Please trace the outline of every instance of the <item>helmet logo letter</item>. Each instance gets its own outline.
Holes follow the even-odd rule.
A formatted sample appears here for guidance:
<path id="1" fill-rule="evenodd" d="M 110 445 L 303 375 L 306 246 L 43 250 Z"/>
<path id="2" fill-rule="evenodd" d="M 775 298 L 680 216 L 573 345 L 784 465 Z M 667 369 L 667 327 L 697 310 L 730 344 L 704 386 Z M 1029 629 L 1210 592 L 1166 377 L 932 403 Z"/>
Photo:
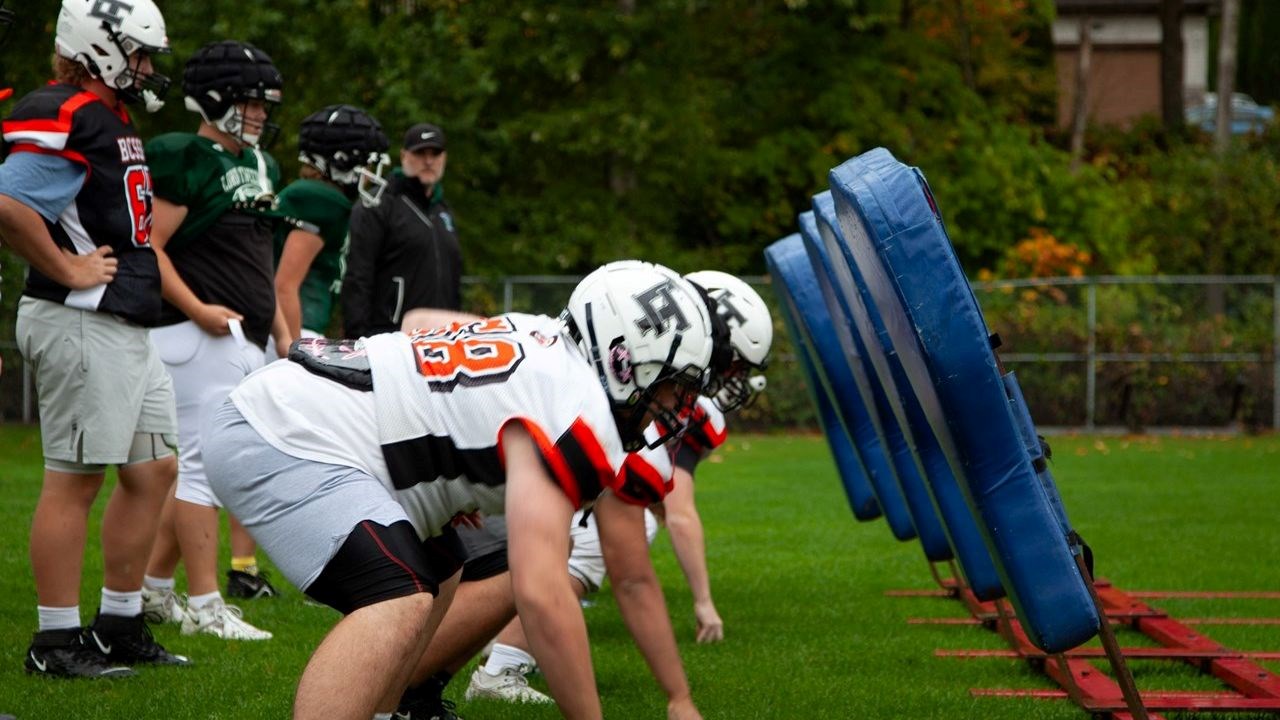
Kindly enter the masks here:
<path id="1" fill-rule="evenodd" d="M 114 26 L 118 26 L 122 24 L 125 15 L 132 13 L 135 5 L 121 0 L 95 0 L 94 4 L 89 13 L 91 16 L 99 18 Z"/>
<path id="2" fill-rule="evenodd" d="M 720 316 L 731 326 L 735 323 L 739 326 L 744 326 L 747 322 L 747 318 L 732 302 L 733 295 L 725 288 L 716 299 Z"/>
<path id="3" fill-rule="evenodd" d="M 653 329 L 659 337 L 668 331 L 667 320 L 674 320 L 678 331 L 685 331 L 690 328 L 690 324 L 672 294 L 674 288 L 670 280 L 666 280 L 634 296 L 645 316 L 635 321 L 643 336 Z"/>

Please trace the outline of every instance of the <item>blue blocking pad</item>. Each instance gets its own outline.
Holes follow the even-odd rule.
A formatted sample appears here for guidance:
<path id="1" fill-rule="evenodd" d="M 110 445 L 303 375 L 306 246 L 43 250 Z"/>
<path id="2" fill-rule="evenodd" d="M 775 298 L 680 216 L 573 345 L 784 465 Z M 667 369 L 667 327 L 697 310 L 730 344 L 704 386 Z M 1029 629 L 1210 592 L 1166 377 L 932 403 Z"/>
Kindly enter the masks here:
<path id="1" fill-rule="evenodd" d="M 833 271 L 819 234 L 819 225 L 812 211 L 799 215 L 801 235 L 824 306 L 832 322 L 839 352 L 834 361 L 841 364 L 840 373 L 847 371 L 855 383 L 855 393 L 840 408 L 856 445 L 861 451 L 874 488 L 883 507 L 907 513 L 915 530 L 927 559 L 934 562 L 950 561 L 954 556 L 928 497 L 915 451 L 900 419 L 892 410 L 892 399 L 897 394 L 890 385 L 888 392 L 874 371 L 873 347 L 869 352 L 864 334 L 851 327 L 854 314 L 833 287 Z"/>
<path id="2" fill-rule="evenodd" d="M 898 162 L 887 150 L 877 149 L 840 165 L 830 176 L 839 225 L 848 253 L 861 271 L 911 386 L 968 501 L 976 515 L 1002 581 L 1031 640 L 1047 652 L 1059 652 L 1082 644 L 1098 631 L 1098 615 L 1066 539 L 1059 514 L 1047 499 L 1044 482 L 1035 469 L 994 355 L 980 310 L 952 249 L 934 201 L 921 173 Z"/>
<path id="3" fill-rule="evenodd" d="M 889 444 L 885 437 L 874 399 L 879 388 L 874 385 L 865 372 L 862 352 L 849 326 L 848 316 L 839 306 L 832 303 L 830 282 L 820 258 L 814 257 L 810 238 L 816 236 L 816 224 L 811 212 L 800 215 L 801 234 L 811 267 L 811 273 L 815 278 L 838 344 L 844 367 L 848 369 L 855 391 L 843 397 L 840 406 L 841 415 L 862 458 L 873 490 L 886 514 L 896 518 L 895 523 L 903 526 L 914 525 L 888 450 Z"/>
<path id="4" fill-rule="evenodd" d="M 818 416 L 838 470 L 850 506 L 856 518 L 863 521 L 875 519 L 881 515 L 881 509 L 869 483 L 860 453 L 856 450 L 834 405 L 814 360 L 813 342 L 807 331 L 791 289 L 791 283 L 804 282 L 790 271 L 789 260 L 776 257 L 787 253 L 788 243 L 799 244 L 799 237 L 794 235 L 773 244 L 766 252 L 772 275 L 780 280 L 779 286 L 784 320 L 793 339 L 803 372 L 818 410 Z M 908 533 L 912 529 L 903 509 L 901 522 L 905 522 Z M 779 269 L 780 264 L 787 269 Z"/>
<path id="5" fill-rule="evenodd" d="M 872 349 L 868 354 L 877 357 L 877 374 L 886 377 L 885 386 L 895 388 L 883 401 L 890 404 L 892 415 L 905 423 L 906 433 L 913 441 L 918 461 L 923 471 L 923 481 L 911 491 L 916 494 L 913 517 L 926 513 L 941 519 L 939 532 L 943 531 L 974 594 L 984 600 L 992 600 L 1005 595 L 997 570 L 984 542 L 975 518 L 965 501 L 958 482 L 913 390 L 882 321 L 857 267 L 850 264 L 843 251 L 844 243 L 839 230 L 832 195 L 828 192 L 814 197 L 814 206 L 823 249 L 843 264 L 842 273 L 857 290 L 850 293 L 847 306 L 858 318 L 855 324 L 862 329 L 863 342 Z"/>

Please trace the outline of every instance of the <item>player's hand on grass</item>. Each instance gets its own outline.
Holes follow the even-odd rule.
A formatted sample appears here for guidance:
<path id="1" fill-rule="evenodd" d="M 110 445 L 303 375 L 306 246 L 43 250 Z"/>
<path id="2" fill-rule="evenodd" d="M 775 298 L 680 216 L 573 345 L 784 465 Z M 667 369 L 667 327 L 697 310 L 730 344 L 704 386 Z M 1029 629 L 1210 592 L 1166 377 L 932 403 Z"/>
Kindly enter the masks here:
<path id="1" fill-rule="evenodd" d="M 223 336 L 230 333 L 229 320 L 243 320 L 243 316 L 239 313 L 222 305 L 210 304 L 204 304 L 192 319 L 200 328 L 210 335 Z"/>
<path id="2" fill-rule="evenodd" d="M 93 253 L 86 255 L 79 255 L 64 248 L 62 252 L 67 262 L 67 271 L 62 283 L 73 290 L 86 289 L 113 281 L 117 271 L 118 260 L 110 256 L 113 250 L 110 246 L 103 246 L 95 249 Z"/>
<path id="3" fill-rule="evenodd" d="M 683 698 L 670 700 L 667 707 L 667 712 L 668 720 L 701 720 L 702 716 L 694 704 L 691 698 L 687 696 Z"/>
<path id="4" fill-rule="evenodd" d="M 701 643 L 712 643 L 722 641 L 724 636 L 723 622 L 717 612 L 713 602 L 708 600 L 695 603 L 694 610 L 697 623 L 696 630 L 696 642 Z"/>

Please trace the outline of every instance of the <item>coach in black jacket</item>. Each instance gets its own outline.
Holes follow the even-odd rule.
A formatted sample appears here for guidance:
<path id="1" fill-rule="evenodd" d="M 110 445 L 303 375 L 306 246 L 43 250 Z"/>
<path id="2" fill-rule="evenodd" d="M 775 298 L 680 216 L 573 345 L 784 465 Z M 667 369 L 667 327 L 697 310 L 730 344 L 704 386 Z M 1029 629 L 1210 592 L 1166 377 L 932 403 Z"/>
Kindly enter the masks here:
<path id="1" fill-rule="evenodd" d="M 450 208 L 443 198 L 442 180 L 447 160 L 444 132 L 434 124 L 422 123 L 408 129 L 401 152 L 401 168 L 393 173 L 379 204 L 369 208 L 358 202 L 351 213 L 347 265 L 341 292 L 345 337 L 351 338 L 398 330 L 404 313 L 413 308 L 460 309 L 461 253 Z"/>

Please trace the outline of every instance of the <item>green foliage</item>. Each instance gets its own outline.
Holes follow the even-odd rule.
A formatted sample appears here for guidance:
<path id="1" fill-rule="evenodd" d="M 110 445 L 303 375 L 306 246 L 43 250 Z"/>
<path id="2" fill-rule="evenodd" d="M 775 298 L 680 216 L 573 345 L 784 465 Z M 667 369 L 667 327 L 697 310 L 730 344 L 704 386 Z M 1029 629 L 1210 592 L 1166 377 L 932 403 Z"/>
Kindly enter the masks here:
<path id="1" fill-rule="evenodd" d="M 581 272 L 612 258 L 641 255 L 684 269 L 713 266 L 740 272 L 762 270 L 761 248 L 792 229 L 795 214 L 825 183 L 826 171 L 853 154 L 884 144 L 909 161 L 933 159 L 934 139 L 962 119 L 971 128 L 1052 117 L 1054 83 L 1047 37 L 1051 2 L 898 0 L 761 3 L 745 0 L 726 2 L 479 3 L 462 0 L 279 0 L 269 3 L 221 0 L 203 3 L 162 2 L 175 54 L 160 65 L 179 81 L 185 59 L 204 42 L 230 37 L 254 43 L 271 54 L 286 76 L 285 101 L 276 118 L 285 130 L 274 152 L 292 176 L 298 120 L 321 105 L 345 101 L 368 107 L 395 137 L 414 120 L 437 120 L 451 136 L 447 192 L 458 213 L 470 271 L 482 273 Z M 30 0 L 20 8 L 22 28 L 5 55 L 4 75 L 21 93 L 46 78 L 56 0 Z M 140 119 L 145 135 L 195 127 L 195 118 L 183 109 L 179 89 L 161 114 Z M 990 228 L 975 228 L 978 257 L 997 234 L 1022 223 L 995 219 Z M 949 166 L 963 177 L 972 170 Z"/>
<path id="2" fill-rule="evenodd" d="M 1094 338 L 1099 355 L 1146 354 L 1247 354 L 1263 359 L 1257 362 L 1196 363 L 1161 360 L 1103 360 L 1097 364 L 1095 424 L 1139 430 L 1154 426 L 1197 426 L 1266 429 L 1272 424 L 1273 380 L 1269 361 L 1273 342 L 1272 283 L 1230 286 L 1222 290 L 1224 313 L 1212 312 L 1209 285 L 1157 285 L 1149 284 L 1098 285 Z M 1002 353 L 1074 353 L 1081 359 L 1069 362 L 1014 362 L 1005 357 L 1005 368 L 1016 371 L 1037 424 L 1056 426 L 1078 426 L 1086 423 L 1086 366 L 1083 355 L 1088 351 L 1087 288 L 1082 285 L 1016 289 L 998 285 L 976 294 L 988 326 L 1003 338 Z"/>

